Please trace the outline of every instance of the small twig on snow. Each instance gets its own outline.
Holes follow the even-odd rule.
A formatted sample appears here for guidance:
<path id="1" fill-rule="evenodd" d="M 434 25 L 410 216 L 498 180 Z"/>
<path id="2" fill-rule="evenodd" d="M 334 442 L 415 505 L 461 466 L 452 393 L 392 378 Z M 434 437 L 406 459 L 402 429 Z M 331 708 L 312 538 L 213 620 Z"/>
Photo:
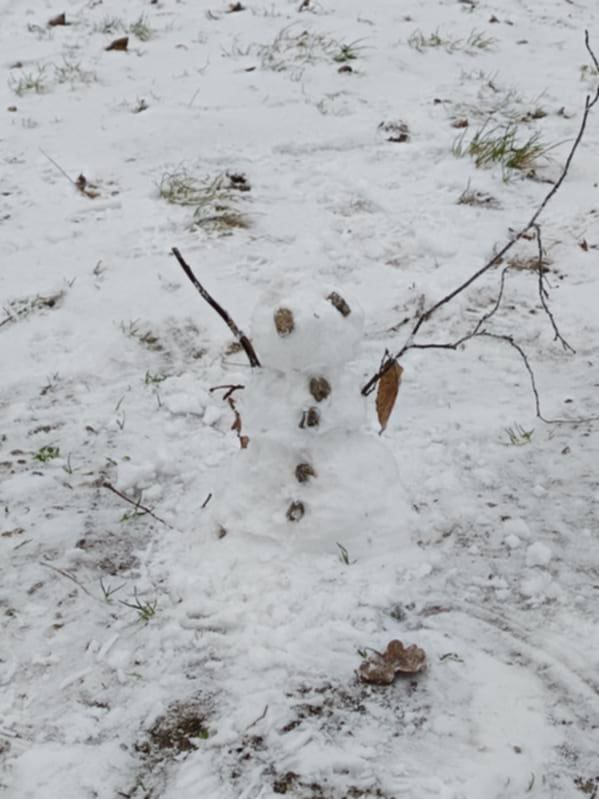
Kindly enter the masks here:
<path id="1" fill-rule="evenodd" d="M 246 727 L 246 731 L 248 730 L 264 719 L 267 713 L 269 708 L 268 704 L 267 704 L 264 709 L 260 716 L 258 717 Z"/>
<path id="2" fill-rule="evenodd" d="M 101 486 L 109 490 L 122 499 L 132 505 L 133 505 L 136 510 L 140 510 L 149 515 L 157 521 L 163 524 L 173 530 L 176 530 L 173 526 L 163 519 L 155 514 L 152 510 L 146 507 L 139 502 L 134 500 L 116 488 L 110 483 L 107 481 L 102 481 Z"/>
<path id="3" fill-rule="evenodd" d="M 223 385 L 209 388 L 210 393 L 211 392 L 218 390 L 226 389 L 226 393 L 224 394 L 222 399 L 228 403 L 234 415 L 234 422 L 230 428 L 236 432 L 242 449 L 246 449 L 249 443 L 249 439 L 248 436 L 242 435 L 242 422 L 240 414 L 236 407 L 235 401 L 232 396 L 234 392 L 245 388 L 245 385 Z"/>
<path id="4" fill-rule="evenodd" d="M 541 229 L 539 223 L 534 223 L 532 227 L 536 230 L 538 251 L 537 269 L 538 275 L 538 291 L 540 300 L 543 308 L 551 323 L 554 333 L 554 339 L 560 342 L 564 350 L 569 352 L 575 355 L 575 350 L 564 338 L 559 330 L 553 314 L 550 309 L 547 302 L 548 297 L 548 293 L 545 287 L 545 277 L 543 271 L 543 248 L 541 234 Z"/>
<path id="5" fill-rule="evenodd" d="M 240 329 L 225 309 L 213 298 L 196 277 L 189 265 L 184 260 L 178 248 L 174 247 L 170 250 L 176 258 L 184 272 L 206 302 L 218 313 L 228 326 L 243 348 L 252 367 L 260 367 L 261 365 L 251 342 Z"/>
<path id="6" fill-rule="evenodd" d="M 41 565 L 52 570 L 58 574 L 70 580 L 74 583 L 89 596 L 95 599 L 97 599 L 80 581 L 68 572 L 52 565 L 51 564 L 40 561 L 40 565 Z"/>

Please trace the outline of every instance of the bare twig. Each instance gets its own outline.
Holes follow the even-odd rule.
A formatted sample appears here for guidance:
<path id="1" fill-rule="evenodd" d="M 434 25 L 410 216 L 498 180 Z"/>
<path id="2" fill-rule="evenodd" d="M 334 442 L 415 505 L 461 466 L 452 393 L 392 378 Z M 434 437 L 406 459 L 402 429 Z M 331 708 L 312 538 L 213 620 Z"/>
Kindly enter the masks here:
<path id="1" fill-rule="evenodd" d="M 254 726 L 259 722 L 264 719 L 267 713 L 269 708 L 268 704 L 267 704 L 264 709 L 260 716 L 259 716 L 245 728 L 248 730 Z"/>
<path id="2" fill-rule="evenodd" d="M 402 357 L 408 350 L 416 348 L 444 348 L 455 349 L 458 345 L 419 345 L 414 343 L 414 338 L 424 323 L 428 321 L 434 313 L 461 293 L 502 260 L 503 256 L 532 228 L 537 229 L 537 223 L 540 216 L 561 186 L 567 176 L 572 162 L 584 135 L 590 112 L 599 101 L 599 84 L 594 94 L 586 97 L 578 131 L 557 181 L 551 187 L 527 223 L 483 266 L 451 292 L 443 297 L 419 316 L 405 344 L 391 359 L 386 360 L 378 370 L 361 389 L 364 396 L 371 394 L 380 379 L 396 360 Z M 565 349 L 572 349 L 558 332 L 554 320 L 545 302 L 543 306 L 551 321 L 557 338 Z M 585 33 L 585 45 L 599 71 L 598 59 L 591 48 L 588 29 Z M 463 339 L 472 338 L 472 333 Z"/>
<path id="3" fill-rule="evenodd" d="M 209 388 L 209 392 L 211 393 L 218 390 L 226 390 L 226 392 L 221 399 L 228 400 L 236 390 L 241 390 L 245 389 L 245 386 L 240 384 L 227 384 L 225 385 L 221 385 Z"/>
<path id="4" fill-rule="evenodd" d="M 252 367 L 258 367 L 261 365 L 252 344 L 245 334 L 241 331 L 226 310 L 213 298 L 196 277 L 190 267 L 183 258 L 178 248 L 174 247 L 170 250 L 176 258 L 184 272 L 206 302 L 218 313 L 228 326 L 243 348 Z"/>
<path id="5" fill-rule="evenodd" d="M 72 185 L 78 189 L 76 181 L 72 179 L 63 167 L 49 155 L 41 148 L 39 148 L 40 152 L 46 157 L 51 164 L 55 166 Z"/>
<path id="6" fill-rule="evenodd" d="M 206 507 L 209 503 L 212 498 L 212 492 L 210 492 L 204 501 L 201 506 L 201 509 L 205 509 Z"/>
<path id="7" fill-rule="evenodd" d="M 569 352 L 575 355 L 575 350 L 564 338 L 560 332 L 553 314 L 548 305 L 548 293 L 545 287 L 545 277 L 543 271 L 543 248 L 541 234 L 541 229 L 537 222 L 532 225 L 536 231 L 537 236 L 538 256 L 537 264 L 538 282 L 538 291 L 541 304 L 551 323 L 554 333 L 554 339 L 560 342 L 564 350 Z"/>
<path id="8" fill-rule="evenodd" d="M 246 449 L 249 443 L 249 438 L 242 434 L 242 419 L 232 395 L 236 390 L 243 390 L 246 386 L 239 384 L 236 385 L 229 384 L 212 387 L 208 390 L 211 392 L 221 390 L 225 390 L 225 394 L 221 398 L 228 403 L 234 415 L 234 422 L 230 428 L 236 432 L 242 449 Z"/>
<path id="9" fill-rule="evenodd" d="M 173 526 L 163 519 L 155 514 L 152 510 L 146 507 L 139 502 L 127 496 L 127 495 L 120 491 L 107 481 L 102 481 L 101 486 L 109 490 L 122 499 L 132 505 L 133 505 L 136 510 L 140 510 L 166 526 L 173 530 L 175 529 Z"/>
<path id="10" fill-rule="evenodd" d="M 579 424 L 599 421 L 599 416 L 594 416 L 582 418 L 559 418 L 551 419 L 544 416 L 541 410 L 539 391 L 538 390 L 534 373 L 527 355 L 523 349 L 511 336 L 507 335 L 496 334 L 486 331 L 481 331 L 478 335 L 502 341 L 508 344 L 517 351 L 528 373 L 535 402 L 536 416 L 542 421 L 548 424 Z"/>
<path id="11" fill-rule="evenodd" d="M 52 565 L 51 564 L 40 561 L 40 565 L 50 569 L 60 575 L 70 580 L 74 583 L 89 596 L 95 599 L 97 599 L 80 581 L 68 572 Z"/>

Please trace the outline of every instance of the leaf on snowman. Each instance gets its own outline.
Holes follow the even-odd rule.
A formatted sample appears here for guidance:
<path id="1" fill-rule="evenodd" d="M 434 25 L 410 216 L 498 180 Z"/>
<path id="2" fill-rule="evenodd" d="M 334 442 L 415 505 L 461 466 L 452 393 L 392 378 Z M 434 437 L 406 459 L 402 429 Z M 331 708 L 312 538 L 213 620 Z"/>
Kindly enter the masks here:
<path id="1" fill-rule="evenodd" d="M 416 645 L 405 647 L 401 641 L 395 639 L 389 643 L 384 653 L 374 652 L 359 666 L 359 677 L 362 682 L 380 685 L 386 685 L 391 684 L 397 674 L 405 674 L 412 675 L 423 671 L 426 666 L 426 653 Z"/>
<path id="2" fill-rule="evenodd" d="M 380 433 L 385 430 L 394 407 L 399 389 L 403 372 L 403 369 L 394 358 L 391 364 L 381 377 L 379 381 L 376 399 L 376 408 L 378 420 L 381 426 Z"/>

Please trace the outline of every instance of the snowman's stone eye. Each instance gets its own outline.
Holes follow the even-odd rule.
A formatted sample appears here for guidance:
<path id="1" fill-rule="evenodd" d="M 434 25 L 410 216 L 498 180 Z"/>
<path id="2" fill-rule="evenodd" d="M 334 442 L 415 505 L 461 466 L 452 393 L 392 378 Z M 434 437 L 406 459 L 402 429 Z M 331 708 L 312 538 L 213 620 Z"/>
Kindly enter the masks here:
<path id="1" fill-rule="evenodd" d="M 336 309 L 340 312 L 342 316 L 346 317 L 351 314 L 351 308 L 343 298 L 336 292 L 331 292 L 327 298 Z"/>
<path id="2" fill-rule="evenodd" d="M 299 521 L 304 515 L 305 511 L 305 507 L 303 503 L 299 501 L 293 501 L 289 506 L 287 510 L 286 516 L 289 521 Z"/>
<path id="3" fill-rule="evenodd" d="M 320 423 L 320 414 L 317 408 L 311 406 L 308 410 L 303 412 L 299 427 L 303 429 L 307 427 L 318 427 Z"/>
<path id="4" fill-rule="evenodd" d="M 274 319 L 275 327 L 279 335 L 283 337 L 290 335 L 293 332 L 295 325 L 293 314 L 290 309 L 282 307 L 277 309 L 274 314 Z"/>
<path id="5" fill-rule="evenodd" d="M 312 465 L 304 462 L 305 463 L 300 463 L 296 466 L 295 473 L 296 479 L 301 483 L 305 483 L 309 481 L 312 477 L 316 477 L 317 473 Z"/>
<path id="6" fill-rule="evenodd" d="M 318 403 L 327 398 L 330 394 L 332 389 L 330 384 L 327 379 L 321 376 L 319 377 L 314 377 L 310 379 L 309 388 L 310 393 Z"/>

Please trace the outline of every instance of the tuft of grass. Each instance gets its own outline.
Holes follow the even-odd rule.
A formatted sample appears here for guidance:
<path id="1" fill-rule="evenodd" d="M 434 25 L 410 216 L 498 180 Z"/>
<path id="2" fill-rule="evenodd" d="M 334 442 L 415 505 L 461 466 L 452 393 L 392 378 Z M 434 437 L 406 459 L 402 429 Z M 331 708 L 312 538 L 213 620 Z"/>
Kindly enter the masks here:
<path id="1" fill-rule="evenodd" d="M 100 22 L 96 23 L 92 29 L 93 33 L 99 33 L 107 35 L 125 31 L 126 30 L 126 26 L 123 20 L 119 17 L 115 17 L 105 16 Z"/>
<path id="2" fill-rule="evenodd" d="M 141 345 L 154 352 L 162 351 L 163 347 L 158 336 L 148 329 L 143 329 L 140 324 L 138 319 L 130 321 L 127 325 L 123 321 L 120 325 L 120 328 L 124 334 L 133 339 L 137 340 Z"/>
<path id="3" fill-rule="evenodd" d="M 341 44 L 337 52 L 333 56 L 333 60 L 337 63 L 345 63 L 356 60 L 360 57 L 360 51 L 364 50 L 364 47 L 359 42 L 363 40 L 357 40 L 353 42 Z"/>
<path id="4" fill-rule="evenodd" d="M 110 585 L 104 583 L 103 578 L 100 578 L 99 582 L 102 592 L 104 600 L 109 605 L 112 601 L 112 597 L 126 585 L 124 583 L 114 588 Z"/>
<path id="5" fill-rule="evenodd" d="M 281 71 L 301 67 L 319 62 L 332 60 L 338 63 L 343 63 L 357 58 L 359 50 L 359 40 L 351 43 L 344 43 L 323 34 L 314 32 L 308 29 L 298 29 L 297 25 L 293 24 L 282 29 L 270 44 L 259 46 L 257 50 L 262 68 L 277 71 Z"/>
<path id="6" fill-rule="evenodd" d="M 594 65 L 587 64 L 580 66 L 580 80 L 587 82 L 589 81 L 594 83 L 599 75 L 599 71 Z"/>
<path id="7" fill-rule="evenodd" d="M 346 547 L 340 543 L 337 543 L 338 551 L 339 549 L 338 556 L 340 561 L 345 565 L 352 565 L 356 562 L 350 559 L 349 553 Z"/>
<path id="8" fill-rule="evenodd" d="M 473 30 L 466 39 L 459 39 L 448 37 L 441 35 L 438 29 L 426 36 L 420 29 L 416 29 L 410 36 L 407 41 L 408 45 L 419 52 L 423 52 L 428 49 L 440 48 L 449 53 L 460 51 L 471 54 L 485 50 L 490 50 L 494 48 L 496 40 L 480 31 Z"/>
<path id="9" fill-rule="evenodd" d="M 17 319 L 24 319 L 34 313 L 57 309 L 61 306 L 66 294 L 65 290 L 60 290 L 52 294 L 42 295 L 37 295 L 33 297 L 11 300 L 4 309 L 9 314 L 9 318 L 13 321 Z"/>
<path id="10" fill-rule="evenodd" d="M 19 96 L 22 96 L 28 93 L 42 94 L 49 90 L 49 77 L 47 73 L 47 67 L 44 65 L 37 65 L 36 70 L 28 72 L 23 70 L 17 77 L 11 75 L 9 79 L 9 86 L 13 92 Z"/>
<path id="11" fill-rule="evenodd" d="M 480 31 L 473 30 L 465 41 L 464 45 L 461 49 L 468 53 L 468 52 L 472 53 L 477 51 L 490 50 L 494 49 L 496 44 L 496 38 L 487 35 Z"/>
<path id="12" fill-rule="evenodd" d="M 60 448 L 52 445 L 47 445 L 40 448 L 37 453 L 32 458 L 37 461 L 42 463 L 46 463 L 56 458 L 60 457 Z"/>
<path id="13" fill-rule="evenodd" d="M 500 207 L 498 200 L 491 195 L 471 188 L 469 181 L 466 187 L 457 200 L 457 204 L 482 207 L 496 209 Z"/>
<path id="14" fill-rule="evenodd" d="M 157 600 L 149 601 L 150 600 L 144 601 L 139 598 L 136 588 L 134 591 L 134 595 L 132 599 L 128 601 L 124 600 L 119 600 L 121 604 L 136 611 L 138 615 L 138 620 L 144 623 L 148 623 L 156 614 L 157 606 Z"/>
<path id="15" fill-rule="evenodd" d="M 162 374 L 153 374 L 149 370 L 145 372 L 144 382 L 145 386 L 158 384 L 162 382 L 167 379 L 167 376 Z"/>
<path id="16" fill-rule="evenodd" d="M 181 169 L 174 172 L 163 175 L 159 185 L 159 196 L 171 204 L 183 206 L 194 206 L 201 202 L 205 195 L 205 187 L 203 182 L 184 169 Z"/>
<path id="17" fill-rule="evenodd" d="M 534 433 L 534 429 L 526 430 L 516 422 L 513 427 L 509 427 L 505 429 L 508 439 L 508 444 L 515 446 L 525 446 L 526 444 L 530 444 Z"/>
<path id="18" fill-rule="evenodd" d="M 538 166 L 538 161 L 548 153 L 555 145 L 549 146 L 543 143 L 538 133 L 534 133 L 522 142 L 518 141 L 518 128 L 514 123 L 507 126 L 488 128 L 484 124 L 476 133 L 467 145 L 465 141 L 466 131 L 455 141 L 451 151 L 457 157 L 462 157 L 467 154 L 472 157 L 477 168 L 484 168 L 497 164 L 502 167 L 504 179 L 509 179 L 511 173 L 515 170 L 528 172 Z"/>
<path id="19" fill-rule="evenodd" d="M 128 30 L 133 35 L 142 42 L 146 42 L 152 39 L 155 33 L 148 23 L 146 18 L 142 13 L 138 19 L 131 23 Z"/>
<path id="20" fill-rule="evenodd" d="M 79 63 L 74 62 L 64 59 L 62 65 L 58 66 L 54 65 L 54 79 L 59 84 L 69 83 L 72 87 L 78 85 L 88 85 L 96 81 L 97 77 L 94 72 L 83 69 Z"/>
<path id="21" fill-rule="evenodd" d="M 230 234 L 234 229 L 248 229 L 251 225 L 250 220 L 238 207 L 239 195 L 250 191 L 251 187 L 244 175 L 222 173 L 213 178 L 198 178 L 183 169 L 164 175 L 159 186 L 159 195 L 169 203 L 193 208 L 191 229 L 199 228 L 222 235 Z"/>

